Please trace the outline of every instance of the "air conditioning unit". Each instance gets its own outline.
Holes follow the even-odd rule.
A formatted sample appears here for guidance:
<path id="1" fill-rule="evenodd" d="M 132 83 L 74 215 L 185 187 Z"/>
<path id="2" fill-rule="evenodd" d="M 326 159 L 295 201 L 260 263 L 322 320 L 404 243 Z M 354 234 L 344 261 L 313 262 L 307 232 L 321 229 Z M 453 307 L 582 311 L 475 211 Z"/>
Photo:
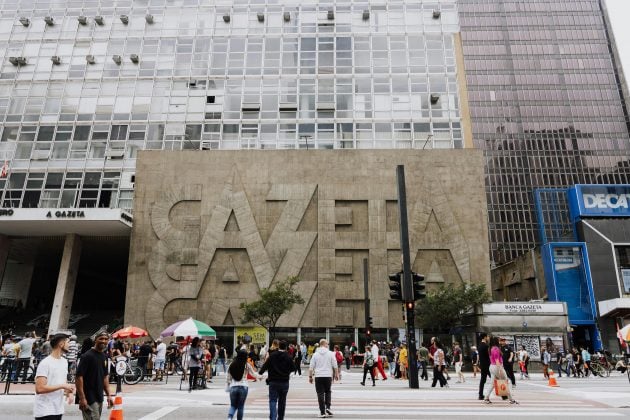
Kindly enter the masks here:
<path id="1" fill-rule="evenodd" d="M 139 56 L 136 54 L 132 54 L 131 53 L 130 58 L 133 63 L 138 63 L 139 61 Z"/>
<path id="2" fill-rule="evenodd" d="M 92 55 L 86 55 L 86 62 L 89 64 L 94 64 L 95 62 L 95 57 Z"/>
<path id="3" fill-rule="evenodd" d="M 335 17 L 334 12 L 333 10 L 328 10 L 327 13 L 327 19 L 330 20 L 334 20 Z"/>
<path id="4" fill-rule="evenodd" d="M 124 172 L 121 174 L 120 185 L 121 189 L 134 189 L 135 187 L 135 173 L 129 172 Z"/>
<path id="5" fill-rule="evenodd" d="M 283 17 L 283 18 L 285 22 L 289 22 L 291 19 L 290 13 L 288 12 L 284 12 Z"/>
<path id="6" fill-rule="evenodd" d="M 366 9 L 366 10 L 363 11 L 362 15 L 362 19 L 365 20 L 369 20 L 370 16 L 370 11 Z"/>
<path id="7" fill-rule="evenodd" d="M 34 160 L 48 160 L 50 156 L 50 150 L 33 150 L 31 155 L 31 159 Z"/>
<path id="8" fill-rule="evenodd" d="M 298 105 L 295 103 L 285 102 L 281 102 L 279 105 L 279 111 L 297 111 L 298 109 Z"/>
<path id="9" fill-rule="evenodd" d="M 319 111 L 334 111 L 335 109 L 335 103 L 333 102 L 320 102 L 316 104 L 316 109 Z"/>
<path id="10" fill-rule="evenodd" d="M 13 65 L 18 66 L 25 65 L 27 64 L 27 60 L 26 57 L 9 57 L 9 60 Z"/>
<path id="11" fill-rule="evenodd" d="M 434 105 L 440 100 L 440 95 L 436 94 L 431 94 L 430 97 L 430 103 Z"/>
<path id="12" fill-rule="evenodd" d="M 52 55 L 51 60 L 53 63 L 53 64 L 57 65 L 61 64 L 61 58 L 58 56 L 53 56 Z"/>
<path id="13" fill-rule="evenodd" d="M 225 14 L 227 15 L 223 15 L 223 19 L 225 23 L 229 23 L 231 19 L 229 14 Z"/>
<path id="14" fill-rule="evenodd" d="M 126 25 L 129 21 L 129 17 L 126 15 L 121 15 L 120 18 L 121 22 Z"/>
<path id="15" fill-rule="evenodd" d="M 124 149 L 111 149 L 105 151 L 105 156 L 106 158 L 115 159 L 120 159 L 124 158 Z"/>
<path id="16" fill-rule="evenodd" d="M 78 18 L 79 24 L 83 25 L 87 25 L 88 21 L 88 18 L 85 16 L 79 16 Z"/>
<path id="17" fill-rule="evenodd" d="M 23 26 L 28 27 L 30 24 L 30 19 L 29 19 L 25 17 L 22 17 L 18 19 Z"/>
<path id="18" fill-rule="evenodd" d="M 103 25 L 104 23 L 104 17 L 99 15 L 94 17 L 95 22 L 99 25 Z"/>
<path id="19" fill-rule="evenodd" d="M 154 19 L 153 15 L 149 14 L 148 13 L 145 17 L 146 22 L 149 24 L 150 24 L 154 23 Z"/>
<path id="20" fill-rule="evenodd" d="M 242 111 L 260 111 L 260 103 L 256 103 L 252 102 L 248 103 L 249 102 L 245 102 L 243 103 L 242 104 Z"/>
<path id="21" fill-rule="evenodd" d="M 265 17 L 264 13 L 257 13 L 257 17 L 258 21 L 262 23 L 263 21 L 264 23 Z"/>
<path id="22" fill-rule="evenodd" d="M 435 9 L 434 11 L 433 9 L 433 13 L 432 15 L 434 19 L 439 19 L 441 16 L 441 11 L 437 9 Z"/>
<path id="23" fill-rule="evenodd" d="M 55 25 L 54 24 L 54 20 L 53 17 L 49 16 L 46 16 L 44 19 L 46 23 L 46 25 L 51 26 Z"/>
<path id="24" fill-rule="evenodd" d="M 119 55 L 114 55 L 112 58 L 112 59 L 116 64 L 120 65 L 122 62 L 122 57 Z"/>

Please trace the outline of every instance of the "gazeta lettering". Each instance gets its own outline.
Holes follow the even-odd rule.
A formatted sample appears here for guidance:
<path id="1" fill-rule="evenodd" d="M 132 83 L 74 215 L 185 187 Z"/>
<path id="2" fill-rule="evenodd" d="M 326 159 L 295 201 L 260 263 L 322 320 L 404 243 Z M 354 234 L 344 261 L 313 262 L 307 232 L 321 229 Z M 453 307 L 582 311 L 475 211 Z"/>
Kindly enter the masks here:
<path id="1" fill-rule="evenodd" d="M 47 218 L 52 218 L 54 213 L 54 218 L 83 218 L 86 216 L 85 215 L 84 211 L 57 211 L 53 213 L 53 212 L 49 211 L 46 215 Z"/>
<path id="2" fill-rule="evenodd" d="M 630 194 L 583 194 L 584 207 L 588 209 L 617 209 L 621 208 L 628 209 L 629 205 Z"/>

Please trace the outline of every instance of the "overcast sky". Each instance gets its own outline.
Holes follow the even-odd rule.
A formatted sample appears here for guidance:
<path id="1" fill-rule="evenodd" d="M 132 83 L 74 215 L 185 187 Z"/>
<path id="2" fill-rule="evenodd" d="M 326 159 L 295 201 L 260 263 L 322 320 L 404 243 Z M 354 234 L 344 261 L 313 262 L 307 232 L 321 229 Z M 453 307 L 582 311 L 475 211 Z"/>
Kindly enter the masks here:
<path id="1" fill-rule="evenodd" d="M 605 0 L 607 4 L 609 13 L 612 23 L 616 44 L 622 59 L 622 63 L 627 83 L 630 76 L 630 23 L 627 21 L 630 16 L 630 0 Z"/>

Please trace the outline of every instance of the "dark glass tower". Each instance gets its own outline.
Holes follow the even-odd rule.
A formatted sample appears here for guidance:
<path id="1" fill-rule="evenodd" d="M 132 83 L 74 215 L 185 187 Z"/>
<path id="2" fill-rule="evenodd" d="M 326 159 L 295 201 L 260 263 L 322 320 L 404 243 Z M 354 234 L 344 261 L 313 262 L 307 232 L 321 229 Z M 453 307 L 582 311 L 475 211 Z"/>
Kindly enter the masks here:
<path id="1" fill-rule="evenodd" d="M 624 96 L 623 76 L 618 62 L 610 27 L 602 0 L 460 0 L 458 4 L 475 145 L 485 151 L 491 254 L 494 264 L 505 263 L 538 244 L 533 190 L 540 187 L 564 187 L 579 183 L 630 183 L 630 122 Z"/>

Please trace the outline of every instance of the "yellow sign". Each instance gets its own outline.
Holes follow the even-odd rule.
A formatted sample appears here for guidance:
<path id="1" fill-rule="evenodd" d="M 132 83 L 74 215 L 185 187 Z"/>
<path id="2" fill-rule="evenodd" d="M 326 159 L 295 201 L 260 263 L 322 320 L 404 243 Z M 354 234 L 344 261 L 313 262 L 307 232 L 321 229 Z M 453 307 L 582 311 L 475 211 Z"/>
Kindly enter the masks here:
<path id="1" fill-rule="evenodd" d="M 247 344 L 251 344 L 264 346 L 266 343 L 267 332 L 265 328 L 261 327 L 236 327 L 236 332 L 237 344 L 239 345 L 243 343 Z"/>

